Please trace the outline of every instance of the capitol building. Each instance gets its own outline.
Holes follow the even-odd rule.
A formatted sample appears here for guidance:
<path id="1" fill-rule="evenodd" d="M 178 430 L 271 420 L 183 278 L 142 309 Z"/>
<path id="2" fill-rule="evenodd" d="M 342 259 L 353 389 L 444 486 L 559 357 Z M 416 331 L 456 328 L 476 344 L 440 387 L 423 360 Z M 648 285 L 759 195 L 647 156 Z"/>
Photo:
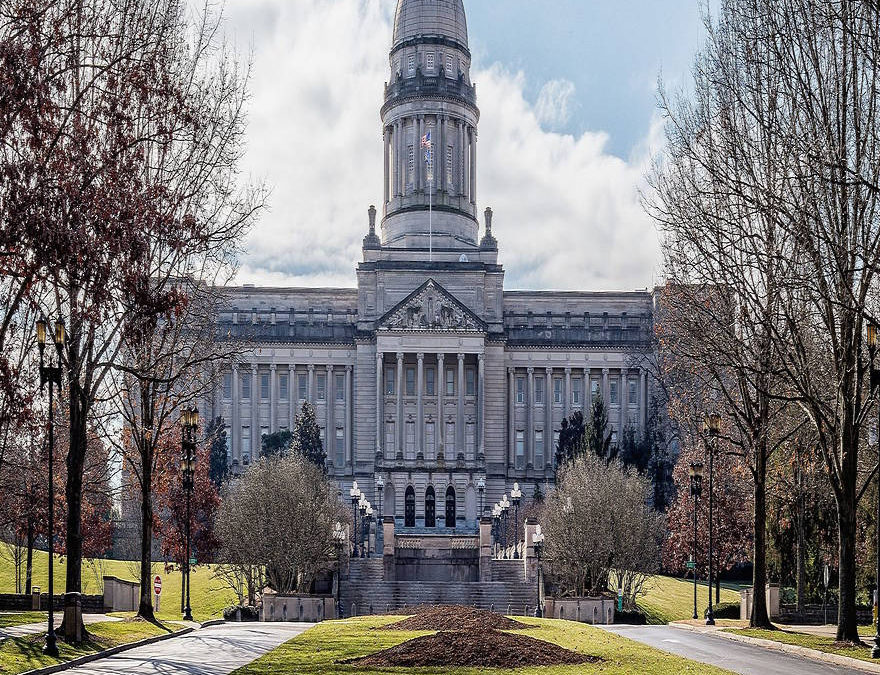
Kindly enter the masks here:
<path id="1" fill-rule="evenodd" d="M 555 445 L 562 419 L 579 410 L 588 415 L 593 398 L 603 397 L 615 436 L 630 428 L 639 436 L 646 425 L 650 383 L 637 358 L 651 342 L 654 297 L 649 291 L 609 292 L 506 289 L 503 263 L 504 231 L 539 225 L 515 220 L 493 223 L 492 210 L 479 206 L 479 125 L 494 122 L 480 119 L 478 87 L 471 79 L 471 55 L 463 0 L 398 0 L 381 119 L 384 149 L 384 192 L 365 213 L 363 247 L 354 288 L 285 288 L 248 286 L 224 289 L 219 333 L 247 344 L 247 354 L 226 372 L 208 410 L 227 424 L 230 464 L 240 472 L 259 456 L 262 435 L 293 428 L 295 417 L 306 400 L 315 406 L 328 461 L 328 472 L 346 497 L 353 480 L 385 517 L 393 514 L 398 531 L 434 529 L 439 533 L 474 532 L 482 502 L 486 511 L 518 482 L 528 502 L 538 484 L 543 492 L 553 483 Z M 425 162 L 429 137 L 432 165 Z"/>

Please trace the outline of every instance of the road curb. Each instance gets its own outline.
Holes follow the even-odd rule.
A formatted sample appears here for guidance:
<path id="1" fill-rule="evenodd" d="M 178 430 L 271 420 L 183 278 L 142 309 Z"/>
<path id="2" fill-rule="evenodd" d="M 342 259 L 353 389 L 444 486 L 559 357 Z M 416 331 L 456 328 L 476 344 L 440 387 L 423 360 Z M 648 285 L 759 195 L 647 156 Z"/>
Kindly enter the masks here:
<path id="1" fill-rule="evenodd" d="M 213 619 L 200 624 L 199 629 L 202 629 L 218 625 L 222 625 L 226 623 L 226 619 Z"/>
<path id="2" fill-rule="evenodd" d="M 138 641 L 117 646 L 55 665 L 23 672 L 19 675 L 48 675 L 84 665 L 126 651 L 188 634 L 194 632 L 194 628 L 189 627 L 163 635 L 143 639 Z"/>
<path id="3" fill-rule="evenodd" d="M 730 640 L 802 657 L 823 662 L 832 665 L 842 666 L 858 670 L 863 672 L 880 674 L 880 665 L 849 657 L 833 654 L 810 648 L 782 643 L 777 641 L 740 635 L 719 629 L 708 630 L 686 624 L 670 622 L 668 626 L 678 629 L 706 635 L 715 635 Z"/>

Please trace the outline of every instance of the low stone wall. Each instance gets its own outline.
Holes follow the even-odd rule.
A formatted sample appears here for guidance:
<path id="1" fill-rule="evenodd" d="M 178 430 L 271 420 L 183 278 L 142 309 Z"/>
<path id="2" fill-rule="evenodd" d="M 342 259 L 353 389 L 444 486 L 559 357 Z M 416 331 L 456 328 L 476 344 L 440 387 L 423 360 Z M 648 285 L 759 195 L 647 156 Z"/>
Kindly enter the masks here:
<path id="1" fill-rule="evenodd" d="M 0 611 L 30 611 L 36 608 L 33 595 L 15 594 L 0 594 Z M 102 595 L 82 595 L 82 602 L 83 612 L 93 614 L 104 613 L 104 601 Z M 45 592 L 40 595 L 39 610 L 47 610 L 49 605 L 49 596 Z M 64 603 L 64 594 L 55 594 L 53 606 L 57 610 L 62 610 Z"/>
<path id="2" fill-rule="evenodd" d="M 615 602 L 613 598 L 597 597 L 584 597 L 582 598 L 563 598 L 559 599 L 549 598 L 545 599 L 544 618 L 562 619 L 594 624 L 614 624 L 614 610 Z"/>
<path id="3" fill-rule="evenodd" d="M 132 581 L 119 579 L 112 576 L 106 576 L 103 578 L 104 584 L 104 589 L 103 604 L 109 611 L 118 612 L 124 612 L 137 611 L 140 603 L 140 584 Z"/>
<path id="4" fill-rule="evenodd" d="M 768 584 L 766 587 L 766 603 L 768 615 L 771 620 L 778 619 L 780 615 L 780 589 L 778 584 Z M 753 587 L 749 587 L 741 590 L 740 615 L 740 620 L 749 620 L 751 616 Z"/>
<path id="5" fill-rule="evenodd" d="M 286 596 L 266 593 L 262 596 L 261 620 L 267 622 L 319 622 L 336 618 L 336 604 L 333 596 L 308 596 L 300 595 Z"/>

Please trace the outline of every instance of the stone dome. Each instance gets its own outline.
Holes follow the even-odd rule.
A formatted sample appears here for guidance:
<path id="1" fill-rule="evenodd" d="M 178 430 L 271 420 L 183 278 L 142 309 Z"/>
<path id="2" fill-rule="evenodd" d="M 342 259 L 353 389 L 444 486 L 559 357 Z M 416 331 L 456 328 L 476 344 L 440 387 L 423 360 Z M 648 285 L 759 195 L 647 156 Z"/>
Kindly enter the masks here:
<path id="1" fill-rule="evenodd" d="M 468 49 L 468 38 L 466 16 L 462 0 L 398 0 L 394 24 L 393 47 L 418 36 L 438 36 L 453 40 L 464 48 Z"/>

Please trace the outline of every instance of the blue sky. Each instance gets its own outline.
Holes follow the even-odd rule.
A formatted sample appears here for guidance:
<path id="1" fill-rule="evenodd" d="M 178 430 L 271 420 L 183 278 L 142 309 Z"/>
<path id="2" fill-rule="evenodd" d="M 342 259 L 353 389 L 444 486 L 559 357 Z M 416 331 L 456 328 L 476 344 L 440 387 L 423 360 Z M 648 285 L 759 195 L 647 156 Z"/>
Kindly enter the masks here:
<path id="1" fill-rule="evenodd" d="M 690 65 L 703 37 L 699 0 L 465 0 L 479 105 L 478 208 L 492 207 L 507 288 L 626 290 L 650 287 L 661 279 L 658 234 L 639 201 L 646 171 L 663 144 L 662 122 L 656 107 L 657 76 L 676 86 L 689 81 Z M 237 281 L 270 285 L 353 286 L 370 203 L 381 209 L 382 145 L 379 115 L 384 83 L 391 77 L 388 56 L 396 0 L 227 0 L 228 31 L 241 50 L 252 54 L 250 118 L 243 172 L 271 188 L 269 207 L 248 238 Z"/>

